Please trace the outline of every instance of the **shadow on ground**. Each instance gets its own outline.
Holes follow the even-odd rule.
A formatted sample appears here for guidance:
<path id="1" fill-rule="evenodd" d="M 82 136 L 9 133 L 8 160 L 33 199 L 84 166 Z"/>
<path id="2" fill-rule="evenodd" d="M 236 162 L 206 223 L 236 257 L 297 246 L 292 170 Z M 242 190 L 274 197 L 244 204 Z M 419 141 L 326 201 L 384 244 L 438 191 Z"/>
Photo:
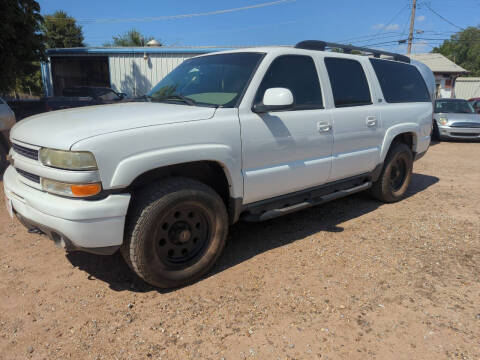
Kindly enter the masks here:
<path id="1" fill-rule="evenodd" d="M 339 224 L 374 211 L 383 204 L 369 197 L 367 193 L 358 194 L 272 220 L 259 223 L 252 223 L 240 222 L 231 227 L 227 245 L 217 264 L 206 277 L 216 274 L 269 250 L 286 245 L 320 231 L 333 232 L 340 232 L 344 230 Z M 155 291 L 159 290 L 145 283 L 130 270 L 123 260 L 118 252 L 112 256 L 100 256 L 79 252 L 67 254 L 68 260 L 75 266 L 89 274 L 89 279 L 105 281 L 109 284 L 111 289 L 118 291 L 124 290 L 142 292 Z M 421 174 L 413 174 L 411 183 L 406 196 L 411 197 L 440 181 L 437 177 Z"/>

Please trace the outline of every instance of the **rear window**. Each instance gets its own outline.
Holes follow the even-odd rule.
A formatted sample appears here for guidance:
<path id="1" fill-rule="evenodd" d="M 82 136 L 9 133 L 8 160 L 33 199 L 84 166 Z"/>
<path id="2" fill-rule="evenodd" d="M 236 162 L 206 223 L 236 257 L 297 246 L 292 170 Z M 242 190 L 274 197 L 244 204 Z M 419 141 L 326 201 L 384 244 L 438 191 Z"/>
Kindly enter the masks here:
<path id="1" fill-rule="evenodd" d="M 431 102 L 427 87 L 423 78 L 418 70 L 415 66 L 404 63 L 385 60 L 375 59 L 371 58 L 370 60 L 379 81 L 386 102 L 391 103 L 414 102 Z"/>
<path id="2" fill-rule="evenodd" d="M 372 103 L 370 92 L 366 76 L 362 66 L 358 61 L 349 59 L 337 58 L 329 58 L 325 58 L 325 63 L 331 84 L 336 108 L 343 107 L 367 105 Z"/>

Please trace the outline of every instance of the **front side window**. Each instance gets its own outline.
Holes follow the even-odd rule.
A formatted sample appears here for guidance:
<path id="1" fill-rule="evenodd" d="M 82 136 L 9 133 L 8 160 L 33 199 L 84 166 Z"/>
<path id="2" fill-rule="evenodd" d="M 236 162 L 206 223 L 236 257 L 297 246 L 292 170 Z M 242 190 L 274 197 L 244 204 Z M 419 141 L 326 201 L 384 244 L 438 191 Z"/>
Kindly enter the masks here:
<path id="1" fill-rule="evenodd" d="M 287 88 L 292 92 L 294 99 L 294 110 L 321 109 L 323 105 L 322 97 L 318 75 L 312 58 L 308 56 L 290 55 L 283 55 L 276 58 L 272 63 L 266 73 L 260 85 L 255 98 L 255 103 L 261 103 L 266 90 L 270 88 Z"/>
<path id="2" fill-rule="evenodd" d="M 462 113 L 471 114 L 475 113 L 474 109 L 468 101 L 464 100 L 436 100 L 435 105 L 435 113 Z"/>
<path id="3" fill-rule="evenodd" d="M 342 107 L 359 106 L 372 104 L 369 86 L 365 73 L 361 64 L 355 60 L 341 58 L 325 57 L 325 63 L 332 88 L 335 106 L 337 108 Z"/>
<path id="4" fill-rule="evenodd" d="M 153 102 L 167 101 L 172 102 L 182 101 L 191 105 L 208 106 L 236 107 L 252 75 L 264 54 L 243 52 L 239 53 L 221 54 L 197 57 L 186 60 L 163 79 L 148 93 L 147 98 Z"/>
<path id="5" fill-rule="evenodd" d="M 415 66 L 405 63 L 387 60 L 375 59 L 371 58 L 370 60 L 379 82 L 386 102 L 391 103 L 414 102 L 431 102 L 429 93 L 423 77 Z M 439 88 L 437 84 L 437 93 Z"/>

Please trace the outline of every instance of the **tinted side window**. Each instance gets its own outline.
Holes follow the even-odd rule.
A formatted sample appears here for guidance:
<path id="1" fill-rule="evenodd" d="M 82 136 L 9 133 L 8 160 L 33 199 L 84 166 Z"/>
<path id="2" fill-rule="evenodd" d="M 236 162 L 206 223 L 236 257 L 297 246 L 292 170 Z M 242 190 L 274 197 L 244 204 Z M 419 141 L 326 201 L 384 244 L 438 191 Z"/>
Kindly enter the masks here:
<path id="1" fill-rule="evenodd" d="M 431 101 L 425 81 L 416 67 L 405 63 L 376 59 L 370 59 L 380 84 L 385 100 L 389 103 L 414 102 L 429 102 Z"/>
<path id="2" fill-rule="evenodd" d="M 316 109 L 323 108 L 323 104 L 320 86 L 317 72 L 312 58 L 308 56 L 287 55 L 276 58 L 271 64 L 264 77 L 256 95 L 255 103 L 262 102 L 265 91 L 269 88 L 280 87 L 289 89 L 293 94 L 295 102 L 295 110 L 312 109 Z"/>
<path id="3" fill-rule="evenodd" d="M 370 92 L 366 76 L 362 66 L 358 61 L 348 59 L 327 57 L 329 58 L 325 58 L 325 62 L 332 88 L 334 98 L 335 106 L 340 107 L 357 106 L 372 104 Z"/>

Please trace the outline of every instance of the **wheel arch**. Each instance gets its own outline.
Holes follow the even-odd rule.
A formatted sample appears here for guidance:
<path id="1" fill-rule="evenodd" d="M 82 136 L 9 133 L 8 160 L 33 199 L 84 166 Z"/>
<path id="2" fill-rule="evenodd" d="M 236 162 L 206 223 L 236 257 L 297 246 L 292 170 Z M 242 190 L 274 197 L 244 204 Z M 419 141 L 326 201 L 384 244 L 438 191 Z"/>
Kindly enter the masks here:
<path id="1" fill-rule="evenodd" d="M 225 205 L 231 221 L 234 222 L 238 217 L 238 205 L 239 199 L 235 197 L 232 190 L 233 186 L 231 173 L 225 164 L 215 160 L 200 160 L 196 161 L 186 162 L 159 167 L 148 170 L 140 174 L 128 185 L 127 189 L 134 197 L 136 192 L 145 187 L 162 179 L 174 177 L 181 177 L 195 180 L 207 185 L 217 192 L 222 199 Z"/>
<path id="2" fill-rule="evenodd" d="M 418 124 L 410 124 L 408 125 L 402 125 L 397 127 L 393 127 L 389 129 L 386 133 L 382 147 L 380 158 L 381 162 L 383 163 L 393 143 L 398 142 L 404 143 L 409 146 L 414 156 L 414 158 L 417 151 L 418 135 Z"/>

